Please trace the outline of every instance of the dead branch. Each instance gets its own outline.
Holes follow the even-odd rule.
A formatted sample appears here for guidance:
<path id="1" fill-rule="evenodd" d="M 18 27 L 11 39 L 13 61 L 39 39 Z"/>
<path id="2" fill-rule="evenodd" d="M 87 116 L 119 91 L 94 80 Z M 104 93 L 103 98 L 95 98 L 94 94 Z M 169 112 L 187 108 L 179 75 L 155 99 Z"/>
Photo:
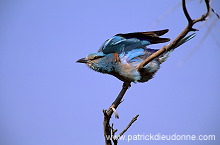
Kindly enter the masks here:
<path id="1" fill-rule="evenodd" d="M 114 138 L 115 134 L 115 132 L 118 130 L 114 130 L 112 127 L 113 132 L 112 133 L 113 137 L 112 135 L 112 140 L 114 144 L 115 145 L 119 144 L 118 143 L 118 141 L 122 135 L 126 132 L 137 119 L 139 115 L 137 115 L 133 118 L 132 119 L 127 126 L 118 136 Z M 113 128 L 113 125 L 112 126 Z"/>
<path id="2" fill-rule="evenodd" d="M 210 2 L 210 0 L 205 0 L 206 5 L 206 9 L 207 9 L 206 13 L 201 16 L 201 17 L 194 19 L 191 18 L 186 7 L 186 3 L 185 0 L 182 0 L 182 5 L 183 11 L 185 15 L 188 22 L 188 24 L 185 28 L 172 42 L 167 45 L 163 46 L 161 49 L 154 53 L 146 59 L 140 64 L 137 67 L 137 68 L 139 71 L 151 61 L 156 58 L 163 54 L 164 53 L 173 49 L 177 45 L 179 41 L 185 37 L 189 32 L 194 31 L 198 31 L 198 30 L 193 28 L 194 24 L 198 23 L 196 22 L 204 21 L 209 15 L 211 11 Z"/>
<path id="3" fill-rule="evenodd" d="M 117 139 L 119 139 L 119 137 L 121 137 L 131 126 L 137 119 L 139 116 L 140 115 L 137 115 L 133 118 L 132 119 L 125 129 L 118 135 Z"/>
<path id="4" fill-rule="evenodd" d="M 109 108 L 108 110 L 103 110 L 104 118 L 103 124 L 104 128 L 104 133 L 105 141 L 106 145 L 112 145 L 111 139 L 110 138 L 112 134 L 111 131 L 110 120 L 113 113 L 113 108 L 116 109 L 121 102 L 122 99 L 127 90 L 131 85 L 131 83 L 129 82 L 124 82 L 121 90 L 119 94 L 115 100 Z"/>

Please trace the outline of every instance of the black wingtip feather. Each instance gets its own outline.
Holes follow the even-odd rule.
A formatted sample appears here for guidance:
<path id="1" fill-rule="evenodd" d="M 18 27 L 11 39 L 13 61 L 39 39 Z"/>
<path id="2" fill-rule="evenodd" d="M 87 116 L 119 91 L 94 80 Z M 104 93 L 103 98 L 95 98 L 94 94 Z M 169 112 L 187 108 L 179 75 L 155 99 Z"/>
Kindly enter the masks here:
<path id="1" fill-rule="evenodd" d="M 166 29 L 162 30 L 155 31 L 141 32 L 137 32 L 131 33 L 121 34 L 121 33 L 116 35 L 116 36 L 120 36 L 125 38 L 127 39 L 132 38 L 136 38 L 144 40 L 147 40 L 151 42 L 151 44 L 162 43 L 170 41 L 170 39 L 168 38 L 162 38 L 158 37 L 161 36 L 165 34 L 169 31 L 169 29 Z"/>
<path id="2" fill-rule="evenodd" d="M 170 30 L 168 29 L 164 29 L 162 30 L 154 31 L 150 31 L 151 33 L 155 33 L 156 35 L 161 36 L 165 34 Z"/>
<path id="3" fill-rule="evenodd" d="M 121 36 L 126 38 L 130 37 L 128 38 L 134 37 L 138 38 L 143 37 L 157 37 L 161 36 L 165 34 L 170 30 L 168 29 L 162 29 L 164 30 L 153 31 L 141 32 L 127 33 L 124 34 L 120 33 L 115 36 Z"/>
<path id="4" fill-rule="evenodd" d="M 151 44 L 164 43 L 170 41 L 170 39 L 168 38 L 163 38 L 155 37 L 157 38 L 148 39 L 148 42 L 149 40 Z"/>

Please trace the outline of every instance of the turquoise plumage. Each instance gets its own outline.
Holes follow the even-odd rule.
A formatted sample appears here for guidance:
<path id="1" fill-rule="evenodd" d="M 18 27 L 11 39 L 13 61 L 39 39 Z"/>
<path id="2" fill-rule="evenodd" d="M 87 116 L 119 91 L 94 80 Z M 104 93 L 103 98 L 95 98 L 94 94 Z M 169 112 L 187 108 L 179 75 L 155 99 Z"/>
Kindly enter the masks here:
<path id="1" fill-rule="evenodd" d="M 145 82 L 152 78 L 153 78 L 154 74 L 159 70 L 161 64 L 168 58 L 169 54 L 172 50 L 165 53 L 148 63 L 144 68 L 139 71 L 136 68 L 140 63 L 152 54 L 158 50 L 147 48 L 148 45 L 167 42 L 171 39 L 167 38 L 162 38 L 158 37 L 161 36 L 168 32 L 168 28 L 164 30 L 145 32 L 141 32 L 122 34 L 118 34 L 107 40 L 103 44 L 98 51 L 99 52 L 89 54 L 87 57 L 78 60 L 77 62 L 84 63 L 89 67 L 95 71 L 103 73 L 112 75 L 116 77 L 120 80 L 124 82 Z M 174 49 L 179 46 L 191 39 L 196 35 L 193 34 L 183 39 L 176 45 Z"/>

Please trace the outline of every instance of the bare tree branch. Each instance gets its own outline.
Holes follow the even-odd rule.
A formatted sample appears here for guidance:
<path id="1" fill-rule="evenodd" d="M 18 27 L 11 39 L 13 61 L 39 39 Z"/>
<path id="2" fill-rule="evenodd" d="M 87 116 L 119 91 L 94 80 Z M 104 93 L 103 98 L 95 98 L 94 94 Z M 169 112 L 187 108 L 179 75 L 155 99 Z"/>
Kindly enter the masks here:
<path id="1" fill-rule="evenodd" d="M 113 129 L 113 126 L 112 124 L 112 130 L 113 130 L 112 133 L 112 140 L 114 144 L 115 145 L 119 144 L 118 143 L 118 141 L 122 135 L 126 132 L 137 119 L 139 115 L 136 115 L 136 116 L 132 118 L 132 119 L 124 130 L 116 137 L 115 136 L 115 132 L 118 131 Z"/>
<path id="2" fill-rule="evenodd" d="M 119 137 L 121 137 L 131 126 L 137 119 L 139 116 L 140 115 L 137 115 L 133 118 L 132 119 L 125 129 L 118 135 L 117 139 L 119 139 Z"/>
<path id="3" fill-rule="evenodd" d="M 207 12 L 199 18 L 192 20 L 192 26 L 196 23 L 200 21 L 204 21 L 209 15 L 211 11 L 210 2 L 209 4 L 210 0 L 204 0 L 206 4 Z M 182 0 L 184 1 L 186 0 Z"/>
<path id="4" fill-rule="evenodd" d="M 113 113 L 113 109 L 112 108 L 116 109 L 121 102 L 122 99 L 127 90 L 131 85 L 131 83 L 129 82 L 124 82 L 122 88 L 122 89 L 119 94 L 118 96 L 109 108 L 108 110 L 103 110 L 104 116 L 104 120 L 103 124 L 104 128 L 104 133 L 105 141 L 106 145 L 112 145 L 111 138 L 112 133 L 111 132 L 110 120 Z"/>
<path id="5" fill-rule="evenodd" d="M 167 45 L 166 45 L 156 52 L 154 53 L 140 64 L 140 65 L 136 66 L 139 71 L 152 60 L 156 58 L 165 52 L 172 50 L 176 46 L 178 46 L 178 42 L 184 38 L 188 33 L 192 31 L 196 31 L 197 30 L 193 28 L 193 25 L 198 22 L 203 21 L 209 16 L 211 9 L 210 4 L 210 0 L 205 0 L 207 11 L 205 14 L 200 17 L 196 19 L 192 19 L 189 14 L 186 7 L 186 0 L 182 0 L 182 3 L 183 11 L 188 21 L 188 25 L 186 27 L 172 42 Z M 136 115 L 127 126 L 118 136 L 117 138 L 114 138 L 115 132 L 118 130 L 113 129 L 113 124 L 111 127 L 110 124 L 110 120 L 112 115 L 115 110 L 119 105 L 120 104 L 123 97 L 127 90 L 131 85 L 131 82 L 124 82 L 121 90 L 119 94 L 115 100 L 112 104 L 108 109 L 109 110 L 103 110 L 104 118 L 103 124 L 104 128 L 104 132 L 105 142 L 106 145 L 112 145 L 112 141 L 114 144 L 115 145 L 117 145 L 119 137 L 123 135 L 137 119 L 139 115 Z"/>
<path id="6" fill-rule="evenodd" d="M 190 22 L 191 24 L 192 20 L 190 16 L 186 7 L 186 3 L 185 0 L 183 0 L 182 3 L 182 5 L 183 11 L 188 21 L 189 24 Z"/>
<path id="7" fill-rule="evenodd" d="M 164 53 L 173 49 L 177 45 L 179 41 L 185 37 L 188 33 L 192 31 L 196 31 L 197 30 L 193 28 L 193 25 L 198 22 L 203 21 L 209 16 L 211 9 L 210 4 L 210 0 L 205 0 L 207 10 L 205 14 L 204 13 L 201 17 L 192 20 L 187 10 L 185 0 L 182 0 L 182 3 L 183 11 L 188 21 L 188 25 L 186 27 L 172 42 L 167 45 L 166 45 L 156 52 L 154 53 L 146 59 L 140 64 L 137 67 L 137 68 L 139 71 L 151 61 Z"/>

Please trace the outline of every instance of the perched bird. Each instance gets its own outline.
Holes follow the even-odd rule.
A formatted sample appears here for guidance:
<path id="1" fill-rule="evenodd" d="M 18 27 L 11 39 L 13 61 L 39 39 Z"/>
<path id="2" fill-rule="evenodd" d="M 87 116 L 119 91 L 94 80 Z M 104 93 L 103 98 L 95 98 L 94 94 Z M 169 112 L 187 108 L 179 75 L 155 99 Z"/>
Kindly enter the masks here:
<path id="1" fill-rule="evenodd" d="M 144 60 L 152 54 L 158 50 L 156 49 L 152 49 L 145 47 L 152 44 L 154 44 L 167 42 L 171 39 L 167 38 L 159 38 L 170 30 L 164 28 L 164 30 L 144 32 L 139 32 L 123 34 L 118 34 L 107 40 L 103 44 L 98 51 L 99 52 L 89 54 L 87 57 L 77 60 L 77 62 L 81 63 L 85 63 L 88 67 L 98 72 L 112 75 L 116 77 L 120 80 L 124 82 L 135 82 L 133 83 L 142 82 L 146 82 L 151 79 L 158 70 L 160 68 L 160 64 L 164 62 L 168 58 L 169 54 L 174 48 L 170 51 L 166 52 L 157 58 L 148 63 L 146 66 L 139 71 L 136 67 Z M 182 39 L 176 46 L 175 48 L 181 45 L 195 36 L 194 34 Z"/>

